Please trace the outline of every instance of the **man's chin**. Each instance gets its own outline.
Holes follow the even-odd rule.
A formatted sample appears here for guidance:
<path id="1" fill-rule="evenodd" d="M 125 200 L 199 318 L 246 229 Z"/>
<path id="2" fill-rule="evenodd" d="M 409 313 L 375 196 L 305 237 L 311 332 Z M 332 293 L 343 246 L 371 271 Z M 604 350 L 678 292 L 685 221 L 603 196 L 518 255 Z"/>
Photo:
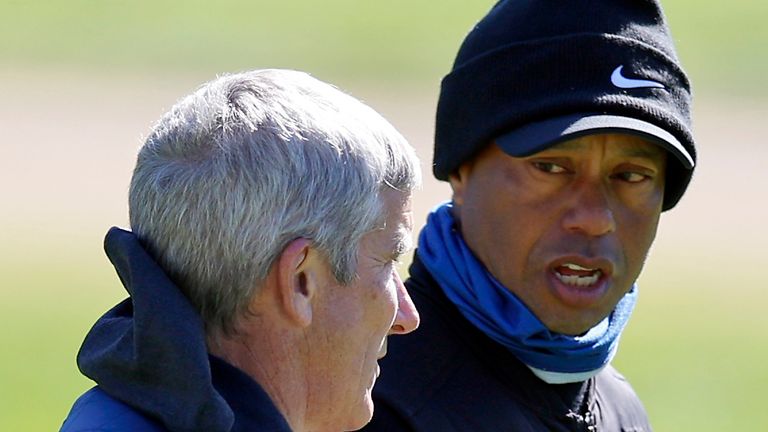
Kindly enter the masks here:
<path id="1" fill-rule="evenodd" d="M 576 312 L 572 311 L 570 313 L 566 312 L 559 314 L 558 319 L 546 321 L 542 320 L 544 324 L 550 331 L 561 334 L 571 336 L 581 336 L 600 323 L 610 312 L 603 314 L 598 311 L 588 311 L 585 310 Z"/>
<path id="2" fill-rule="evenodd" d="M 346 431 L 354 431 L 362 428 L 371 421 L 373 414 L 373 402 L 371 396 L 370 389 L 367 389 L 365 396 L 360 405 L 354 414 L 354 417 L 349 419 L 348 426 L 342 430 Z"/>

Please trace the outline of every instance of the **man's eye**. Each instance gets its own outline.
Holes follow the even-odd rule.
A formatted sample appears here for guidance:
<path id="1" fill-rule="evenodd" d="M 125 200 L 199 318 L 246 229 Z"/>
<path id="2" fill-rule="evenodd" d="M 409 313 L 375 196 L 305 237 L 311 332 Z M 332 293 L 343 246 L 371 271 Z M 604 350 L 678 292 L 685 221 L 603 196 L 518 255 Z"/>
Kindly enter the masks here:
<path id="1" fill-rule="evenodd" d="M 383 259 L 375 259 L 379 264 L 385 267 L 389 267 L 390 266 L 394 267 L 398 267 L 403 264 L 400 260 L 400 255 L 396 255 L 398 256 L 391 256 L 387 258 Z"/>
<path id="2" fill-rule="evenodd" d="M 534 167 L 539 170 L 547 173 L 556 174 L 565 173 L 567 170 L 563 166 L 550 162 L 545 162 L 537 161 L 533 163 Z"/>
<path id="3" fill-rule="evenodd" d="M 626 182 L 631 183 L 639 183 L 644 181 L 650 178 L 649 176 L 641 173 L 635 172 L 623 172 L 616 175 L 616 177 Z"/>

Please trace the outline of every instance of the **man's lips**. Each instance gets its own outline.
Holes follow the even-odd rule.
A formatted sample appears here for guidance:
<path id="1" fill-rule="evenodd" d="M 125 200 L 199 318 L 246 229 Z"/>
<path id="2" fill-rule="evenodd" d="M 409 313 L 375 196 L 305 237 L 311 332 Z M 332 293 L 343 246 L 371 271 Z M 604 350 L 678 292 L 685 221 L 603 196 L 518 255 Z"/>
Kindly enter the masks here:
<path id="1" fill-rule="evenodd" d="M 549 267 L 554 275 L 562 282 L 569 285 L 580 286 L 588 286 L 593 285 L 604 276 L 608 277 L 612 276 L 614 269 L 613 263 L 609 259 L 601 258 L 590 258 L 578 256 L 561 257 L 554 261 Z"/>
<path id="2" fill-rule="evenodd" d="M 555 276 L 564 284 L 580 287 L 587 287 L 595 284 L 603 274 L 599 268 L 588 268 L 572 263 L 567 263 L 554 269 Z"/>
<path id="3" fill-rule="evenodd" d="M 592 305 L 603 297 L 610 287 L 610 281 L 613 271 L 613 265 L 610 260 L 601 258 L 588 258 L 576 256 L 566 257 L 555 260 L 549 268 L 554 291 L 558 298 L 565 303 L 575 307 L 586 307 Z"/>

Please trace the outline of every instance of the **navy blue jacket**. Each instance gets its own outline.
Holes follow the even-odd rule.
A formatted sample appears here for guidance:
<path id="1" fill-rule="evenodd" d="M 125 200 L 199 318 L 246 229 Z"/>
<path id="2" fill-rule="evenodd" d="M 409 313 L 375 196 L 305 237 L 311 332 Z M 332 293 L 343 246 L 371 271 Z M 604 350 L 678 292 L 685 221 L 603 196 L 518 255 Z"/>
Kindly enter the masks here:
<path id="1" fill-rule="evenodd" d="M 98 320 L 86 337 L 78 355 L 78 366 L 82 373 L 96 382 L 97 386 L 85 393 L 76 401 L 62 427 L 61 432 L 110 431 L 118 432 L 129 431 L 261 431 L 290 432 L 287 423 L 259 384 L 238 369 L 207 353 L 203 323 L 196 311 L 131 232 L 112 228 L 105 238 L 105 249 L 130 297 L 117 305 Z"/>
<path id="2" fill-rule="evenodd" d="M 639 432 L 651 430 L 644 408 L 626 380 L 609 365 L 593 378 L 584 382 L 556 385 L 548 384 L 538 378 L 508 350 L 485 335 L 462 316 L 419 260 L 417 251 L 410 269 L 410 278 L 405 284 L 421 316 L 421 325 L 417 331 L 389 340 L 387 356 L 381 362 L 381 374 L 374 389 L 374 414 L 372 422 L 362 430 L 369 432 L 396 432 L 401 431 L 424 432 L 489 432 L 628 431 Z"/>

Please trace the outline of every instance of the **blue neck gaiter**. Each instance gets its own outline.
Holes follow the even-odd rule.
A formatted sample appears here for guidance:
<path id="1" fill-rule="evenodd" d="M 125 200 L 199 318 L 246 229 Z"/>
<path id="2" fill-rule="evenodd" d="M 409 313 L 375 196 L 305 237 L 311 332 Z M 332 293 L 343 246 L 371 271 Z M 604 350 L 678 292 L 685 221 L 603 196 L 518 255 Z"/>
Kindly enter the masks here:
<path id="1" fill-rule="evenodd" d="M 492 339 L 506 347 L 544 381 L 554 384 L 583 381 L 595 375 L 611 361 L 617 350 L 620 336 L 633 310 L 637 296 L 636 285 L 621 299 L 610 315 L 581 336 L 571 336 L 551 332 L 516 296 L 493 277 L 470 251 L 456 225 L 451 210 L 453 204 L 447 203 L 440 206 L 429 215 L 427 223 L 419 236 L 418 253 L 420 259 L 451 301 L 456 305 L 463 316 Z"/>

